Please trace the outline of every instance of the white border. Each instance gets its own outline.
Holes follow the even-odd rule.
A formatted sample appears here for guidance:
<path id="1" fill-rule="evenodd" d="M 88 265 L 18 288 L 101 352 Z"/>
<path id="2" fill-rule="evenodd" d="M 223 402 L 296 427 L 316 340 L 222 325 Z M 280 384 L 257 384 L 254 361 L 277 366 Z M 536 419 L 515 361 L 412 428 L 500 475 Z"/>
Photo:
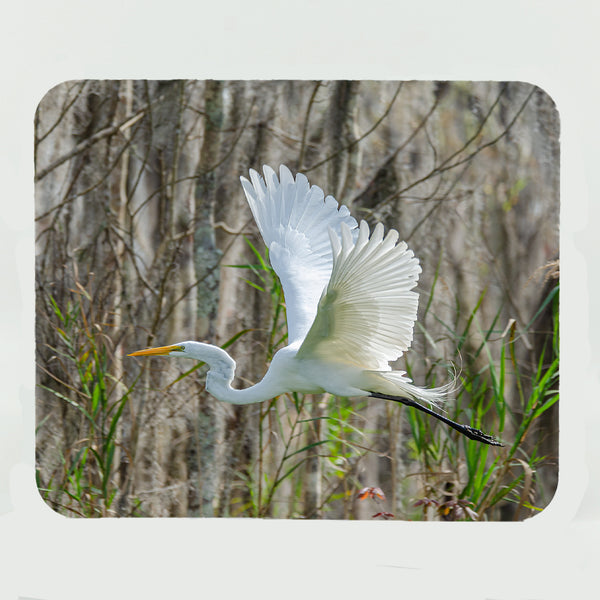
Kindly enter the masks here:
<path id="1" fill-rule="evenodd" d="M 0 363 L 3 387 L 0 403 L 0 597 L 45 600 L 196 597 L 369 598 L 389 594 L 411 598 L 586 598 L 597 586 L 597 567 L 600 562 L 599 396 L 598 391 L 599 323 L 592 299 L 598 299 L 599 211 L 598 156 L 600 89 L 597 73 L 599 11 L 592 2 L 461 2 L 388 2 L 374 0 L 355 6 L 348 2 L 328 1 L 285 4 L 281 1 L 141 2 L 108 0 L 92 4 L 67 0 L 61 3 L 28 1 L 4 9 L 2 120 L 2 203 L 0 236 L 2 288 Z M 299 78 L 524 80 L 541 86 L 554 98 L 561 116 L 561 260 L 562 314 L 560 484 L 555 500 L 540 516 L 525 523 L 463 524 L 304 522 L 233 520 L 70 520 L 55 515 L 39 498 L 33 480 L 34 456 L 33 365 L 34 361 L 32 123 L 36 105 L 49 88 L 65 79 L 104 78 Z"/>

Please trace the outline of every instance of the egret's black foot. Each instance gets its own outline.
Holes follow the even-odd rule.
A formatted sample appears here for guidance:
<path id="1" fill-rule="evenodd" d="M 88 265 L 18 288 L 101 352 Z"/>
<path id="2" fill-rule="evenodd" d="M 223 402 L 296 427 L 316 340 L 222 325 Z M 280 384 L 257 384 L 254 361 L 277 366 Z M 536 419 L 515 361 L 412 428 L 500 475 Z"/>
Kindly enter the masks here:
<path id="1" fill-rule="evenodd" d="M 483 443 L 496 446 L 503 446 L 505 445 L 492 436 L 485 433 L 478 429 L 455 422 L 440 414 L 439 414 L 409 398 L 383 394 L 376 392 L 370 392 L 370 396 L 397 402 L 407 405 L 422 411 L 440 420 L 460 433 L 473 440 Z"/>

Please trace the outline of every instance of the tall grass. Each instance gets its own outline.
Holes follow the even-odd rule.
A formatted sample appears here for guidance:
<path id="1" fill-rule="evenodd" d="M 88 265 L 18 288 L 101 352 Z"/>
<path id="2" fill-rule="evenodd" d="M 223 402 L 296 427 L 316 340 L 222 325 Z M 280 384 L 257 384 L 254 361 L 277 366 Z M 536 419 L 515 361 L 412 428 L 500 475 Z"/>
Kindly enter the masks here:
<path id="1" fill-rule="evenodd" d="M 530 323 L 518 330 L 516 322 L 499 331 L 500 310 L 486 329 L 478 324 L 485 291 L 467 315 L 463 326 L 438 320 L 456 350 L 446 363 L 459 365 L 459 391 L 449 409 L 451 418 L 494 433 L 506 442 L 501 450 L 469 440 L 414 409 L 396 407 L 411 429 L 406 444 L 413 462 L 404 479 L 418 480 L 417 487 L 395 479 L 396 452 L 389 452 L 395 497 L 388 501 L 379 487 L 365 488 L 358 473 L 368 454 L 381 454 L 369 446 L 374 439 L 385 439 L 391 448 L 397 443 L 391 417 L 386 430 L 367 430 L 364 398 L 349 399 L 330 395 L 286 394 L 259 405 L 258 446 L 252 463 L 234 475 L 245 493 L 233 498 L 222 514 L 239 517 L 327 518 L 328 514 L 350 518 L 356 517 L 356 501 L 375 503 L 375 518 L 392 518 L 458 520 L 486 520 L 506 518 L 506 506 L 512 507 L 512 518 L 522 518 L 544 508 L 535 501 L 539 487 L 537 468 L 552 458 L 543 455 L 536 430 L 543 414 L 558 401 L 559 332 L 558 327 L 558 285 L 554 286 Z M 126 387 L 116 375 L 110 343 L 95 315 L 92 297 L 80 284 L 63 308 L 48 294 L 56 342 L 52 349 L 58 369 L 41 366 L 46 375 L 41 387 L 78 414 L 77 434 L 62 447 L 59 467 L 44 482 L 38 473 L 38 486 L 44 499 L 59 512 L 89 517 L 120 514 L 115 501 L 123 484 L 116 470 L 116 456 L 125 454 L 132 463 L 134 459 L 122 441 L 121 429 L 128 400 L 137 387 L 139 375 Z M 271 315 L 267 328 L 267 360 L 287 342 L 284 299 L 281 285 L 267 258 L 247 240 L 254 257 L 253 264 L 230 266 L 247 271 L 246 284 L 271 298 Z M 542 352 L 532 373 L 527 374 L 518 359 L 518 346 L 540 312 L 552 309 L 552 343 Z M 416 360 L 423 360 L 428 385 L 436 385 L 435 368 L 411 351 L 406 357 L 409 376 L 417 366 Z M 130 515 L 143 515 L 143 503 L 135 497 Z M 250 330 L 241 330 L 222 346 L 228 347 Z M 172 383 L 190 376 L 202 364 L 195 364 Z M 424 314 L 431 310 L 435 281 Z M 435 345 L 421 324 L 416 324 L 422 334 Z M 466 352 L 473 339 L 481 341 Z M 410 495 L 395 492 L 411 488 Z M 49 426 L 41 421 L 37 429 Z"/>
<path id="2" fill-rule="evenodd" d="M 556 461 L 556 456 L 544 456 L 540 451 L 542 437 L 536 430 L 543 414 L 558 402 L 559 354 L 559 285 L 555 284 L 535 315 L 517 334 L 517 323 L 512 320 L 503 332 L 497 328 L 500 310 L 487 330 L 478 329 L 476 337 L 481 340 L 463 363 L 459 378 L 460 384 L 451 418 L 468 422 L 471 426 L 484 429 L 493 427 L 506 446 L 499 451 L 482 444 L 474 443 L 450 431 L 443 431 L 413 411 L 406 411 L 413 434 L 410 444 L 416 459 L 421 461 L 422 496 L 415 504 L 420 510 L 412 517 L 455 519 L 477 519 L 500 518 L 499 509 L 503 503 L 512 505 L 512 518 L 516 520 L 544 509 L 533 501 L 539 488 L 537 479 L 539 466 Z M 517 347 L 525 335 L 532 332 L 532 325 L 540 314 L 549 307 L 553 313 L 550 351 L 543 349 L 532 373 L 528 375 L 517 359 Z M 461 352 L 475 327 L 485 292 L 483 291 L 460 331 L 444 324 L 456 347 L 455 362 L 460 365 Z M 507 401 L 511 393 L 517 400 Z M 549 499 L 540 498 L 545 506 Z"/>
<path id="3" fill-rule="evenodd" d="M 119 490 L 115 475 L 116 451 L 128 453 L 128 449 L 119 442 L 119 428 L 124 409 L 135 386 L 137 379 L 127 389 L 111 372 L 113 365 L 109 353 L 109 343 L 94 313 L 92 296 L 77 282 L 65 307 L 60 308 L 52 295 L 48 294 L 45 299 L 51 306 L 54 317 L 53 327 L 56 343 L 52 350 L 55 362 L 59 363 L 60 369 L 40 366 L 48 382 L 39 384 L 57 400 L 73 408 L 78 416 L 75 420 L 76 433 L 73 440 L 63 446 L 58 445 L 60 465 L 48 480 L 42 481 L 41 472 L 37 471 L 38 488 L 44 500 L 64 514 L 89 517 L 114 515 L 113 503 Z M 37 427 L 37 431 L 49 424 L 44 420 Z M 52 371 L 61 372 L 59 376 Z"/>

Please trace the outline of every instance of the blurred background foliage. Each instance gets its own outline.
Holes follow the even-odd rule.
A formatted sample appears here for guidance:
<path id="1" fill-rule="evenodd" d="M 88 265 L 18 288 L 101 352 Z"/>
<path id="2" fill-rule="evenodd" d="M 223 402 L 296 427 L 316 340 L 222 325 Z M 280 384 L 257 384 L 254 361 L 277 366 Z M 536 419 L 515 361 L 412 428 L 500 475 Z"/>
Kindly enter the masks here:
<path id="1" fill-rule="evenodd" d="M 526 83 L 476 82 L 310 81 L 70 81 L 51 89 L 39 104 L 35 119 L 36 241 L 37 478 L 41 496 L 56 512 L 73 516 L 207 516 L 346 519 L 519 520 L 537 513 L 551 501 L 558 477 L 558 312 L 559 121 L 554 104 L 544 91 Z M 396 228 L 422 262 L 419 317 L 411 350 L 397 362 L 420 385 L 441 385 L 455 371 L 461 386 L 447 409 L 449 417 L 499 435 L 507 445 L 500 449 L 472 442 L 414 410 L 376 399 L 293 394 L 243 408 L 218 402 L 204 392 L 204 367 L 191 362 L 156 358 L 143 361 L 124 356 L 135 349 L 192 338 L 225 346 L 238 362 L 236 386 L 244 387 L 260 380 L 274 352 L 286 343 L 285 302 L 239 184 L 239 176 L 266 163 L 277 169 L 282 162 L 346 204 L 357 218 Z"/>

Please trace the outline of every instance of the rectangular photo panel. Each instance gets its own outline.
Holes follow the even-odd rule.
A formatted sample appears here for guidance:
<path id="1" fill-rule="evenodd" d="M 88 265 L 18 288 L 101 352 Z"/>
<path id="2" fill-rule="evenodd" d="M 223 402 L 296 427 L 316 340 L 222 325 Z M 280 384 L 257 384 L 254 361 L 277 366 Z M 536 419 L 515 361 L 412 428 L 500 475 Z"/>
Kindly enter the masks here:
<path id="1" fill-rule="evenodd" d="M 559 116 L 553 101 L 540 87 L 524 82 L 468 81 L 353 81 L 83 80 L 60 83 L 42 98 L 35 116 L 36 324 L 36 469 L 38 493 L 55 512 L 70 517 L 214 517 L 302 519 L 450 521 L 517 521 L 535 516 L 551 502 L 558 482 L 559 272 Z"/>

